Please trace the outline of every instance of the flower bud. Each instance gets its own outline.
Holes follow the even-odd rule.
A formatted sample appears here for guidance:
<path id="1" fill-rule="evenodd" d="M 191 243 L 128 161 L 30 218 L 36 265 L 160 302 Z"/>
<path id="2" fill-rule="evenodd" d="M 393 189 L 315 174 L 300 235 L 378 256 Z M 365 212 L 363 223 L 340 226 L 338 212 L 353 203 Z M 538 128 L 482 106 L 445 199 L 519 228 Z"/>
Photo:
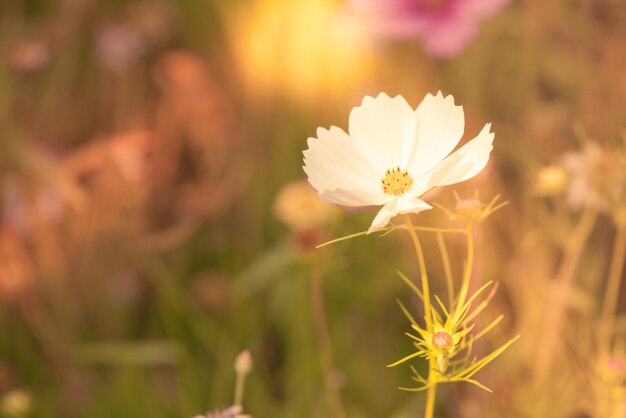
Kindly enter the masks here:
<path id="1" fill-rule="evenodd" d="M 235 371 L 238 375 L 247 375 L 251 371 L 253 367 L 253 363 L 251 355 L 249 350 L 244 350 L 238 355 L 235 361 L 234 367 Z"/>
<path id="2" fill-rule="evenodd" d="M 534 188 L 536 193 L 543 196 L 547 196 L 556 195 L 564 192 L 567 186 L 570 177 L 564 167 L 560 166 L 547 166 L 540 169 L 536 176 L 536 183 Z"/>
<path id="3" fill-rule="evenodd" d="M 432 345 L 439 350 L 443 350 L 451 347 L 453 342 L 452 338 L 448 332 L 441 331 L 434 334 L 432 338 Z"/>
<path id="4" fill-rule="evenodd" d="M 481 219 L 483 215 L 483 206 L 479 200 L 475 199 L 462 199 L 457 202 L 456 207 L 456 213 L 457 219 L 469 222 L 475 222 Z"/>
<path id="5" fill-rule="evenodd" d="M 294 181 L 283 186 L 277 194 L 273 204 L 273 210 L 275 217 L 295 231 L 308 230 L 324 225 L 329 221 L 333 213 L 333 209 L 331 205 L 319 199 L 315 190 L 305 181 Z"/>

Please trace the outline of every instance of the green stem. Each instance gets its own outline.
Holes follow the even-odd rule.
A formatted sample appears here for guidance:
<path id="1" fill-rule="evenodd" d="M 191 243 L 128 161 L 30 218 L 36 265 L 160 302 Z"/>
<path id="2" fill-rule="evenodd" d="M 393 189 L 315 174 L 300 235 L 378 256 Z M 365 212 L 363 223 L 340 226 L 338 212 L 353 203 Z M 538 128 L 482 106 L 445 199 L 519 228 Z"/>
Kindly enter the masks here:
<path id="1" fill-rule="evenodd" d="M 426 327 L 429 332 L 433 332 L 432 314 L 429 285 L 425 261 L 423 251 L 411 220 L 409 214 L 405 214 L 404 216 L 408 231 L 414 245 L 419 267 L 421 278 L 422 290 Z M 427 398 L 426 403 L 425 418 L 433 418 L 434 414 L 437 381 L 436 378 L 436 360 L 433 358 L 429 360 L 429 371 L 428 378 L 430 386 L 427 391 Z"/>
<path id="2" fill-rule="evenodd" d="M 425 418 L 433 418 L 434 416 L 435 403 L 436 393 L 436 384 L 435 384 L 428 388 L 427 397 L 425 414 Z M 431 369 L 432 371 L 432 367 L 431 365 Z"/>
<path id="3" fill-rule="evenodd" d="M 407 226 L 407 230 L 413 242 L 415 249 L 419 267 L 421 278 L 424 308 L 426 327 L 427 331 L 432 331 L 431 308 L 430 292 L 424 256 L 420 243 L 409 215 L 404 215 Z"/>
<path id="4" fill-rule="evenodd" d="M 243 398 L 245 378 L 245 374 L 241 373 L 237 373 L 236 376 L 235 392 L 234 399 L 234 405 L 243 405 Z"/>
<path id="5" fill-rule="evenodd" d="M 316 265 L 311 272 L 311 291 L 313 322 L 316 340 L 323 376 L 324 386 L 327 400 L 332 416 L 336 418 L 345 418 L 346 415 L 338 388 L 334 378 L 334 364 L 326 315 L 323 288 L 323 277 L 321 269 Z"/>
<path id="6" fill-rule="evenodd" d="M 610 337 L 614 327 L 615 316 L 618 300 L 620 287 L 626 255 L 626 228 L 622 227 L 618 227 L 617 233 L 614 242 L 611 260 L 603 302 L 600 332 L 600 347 L 607 353 L 610 347 Z"/>
<path id="7" fill-rule="evenodd" d="M 448 293 L 448 298 L 449 306 L 453 306 L 454 298 L 454 286 L 450 264 L 449 258 L 442 232 L 437 232 L 437 238 L 439 247 L 442 259 L 446 281 L 446 285 Z"/>
<path id="8" fill-rule="evenodd" d="M 474 244 L 472 232 L 472 224 L 468 222 L 466 229 L 467 243 L 468 253 L 467 260 L 464 271 L 463 279 L 456 310 L 456 316 L 460 315 L 462 311 L 466 301 L 469 290 L 470 283 L 471 279 L 471 275 L 473 267 L 474 253 Z"/>
<path id="9" fill-rule="evenodd" d="M 536 388 L 541 388 L 550 373 L 555 351 L 560 335 L 560 331 L 571 288 L 574 282 L 575 273 L 583 250 L 599 214 L 596 209 L 590 207 L 585 209 L 580 218 L 574 231 L 567 241 L 567 245 L 565 249 L 563 259 L 556 273 L 555 281 L 559 289 L 558 293 L 551 304 L 549 304 L 543 320 L 544 327 L 542 340 L 543 344 L 538 346 L 539 350 L 535 359 L 535 374 L 534 384 Z"/>

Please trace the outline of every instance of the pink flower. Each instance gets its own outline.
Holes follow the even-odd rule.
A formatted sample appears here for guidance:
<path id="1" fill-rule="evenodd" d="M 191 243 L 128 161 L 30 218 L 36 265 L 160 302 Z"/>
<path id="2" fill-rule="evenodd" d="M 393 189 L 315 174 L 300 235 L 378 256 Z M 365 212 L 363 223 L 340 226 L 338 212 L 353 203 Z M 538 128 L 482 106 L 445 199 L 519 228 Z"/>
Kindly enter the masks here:
<path id="1" fill-rule="evenodd" d="M 408 39 L 415 38 L 420 40 L 425 51 L 432 56 L 444 58 L 450 58 L 459 54 L 477 35 L 480 22 L 484 19 L 491 17 L 511 1 L 509 0 L 351 0 L 356 10 L 362 13 L 370 21 L 373 31 L 380 36 L 392 39 Z"/>

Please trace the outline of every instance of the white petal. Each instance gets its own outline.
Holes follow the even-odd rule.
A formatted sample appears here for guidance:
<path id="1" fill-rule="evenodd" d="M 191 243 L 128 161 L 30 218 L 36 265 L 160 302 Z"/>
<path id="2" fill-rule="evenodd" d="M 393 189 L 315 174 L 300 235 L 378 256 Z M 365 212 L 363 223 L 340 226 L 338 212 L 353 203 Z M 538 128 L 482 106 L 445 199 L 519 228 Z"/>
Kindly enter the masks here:
<path id="1" fill-rule="evenodd" d="M 375 98 L 367 96 L 363 99 L 361 106 L 356 107 L 351 111 L 349 121 L 349 132 L 356 145 L 367 159 L 378 171 L 382 175 L 388 169 L 398 166 L 405 168 L 414 145 L 416 135 L 417 123 L 415 112 L 402 96 L 391 98 L 386 93 L 381 93 Z"/>
<path id="2" fill-rule="evenodd" d="M 390 200 L 391 196 L 380 194 L 373 194 L 362 191 L 350 191 L 339 189 L 335 190 L 327 190 L 318 193 L 319 197 L 326 202 L 346 206 L 365 206 L 382 205 Z"/>
<path id="3" fill-rule="evenodd" d="M 368 234 L 387 225 L 390 220 L 397 215 L 408 213 L 416 213 L 433 208 L 429 204 L 417 198 L 406 195 L 402 195 L 393 199 L 383 206 L 373 221 L 368 231 Z"/>
<path id="4" fill-rule="evenodd" d="M 350 137 L 343 130 L 332 126 L 330 130 L 319 128 L 317 132 L 319 138 L 308 138 L 309 148 L 303 152 L 304 158 L 304 169 L 312 186 L 319 192 L 338 189 L 364 191 L 374 195 L 383 194 L 380 182 L 382 177 L 374 169 L 363 157 Z"/>
<path id="5" fill-rule="evenodd" d="M 484 168 L 488 161 L 490 153 L 493 148 L 492 143 L 494 138 L 494 134 L 489 132 L 492 124 L 486 124 L 478 136 L 473 139 L 449 156 L 429 173 L 427 182 L 430 188 L 458 183 L 469 179 L 475 176 Z"/>
<path id="6" fill-rule="evenodd" d="M 454 98 L 450 95 L 444 98 L 440 91 L 434 96 L 428 93 L 415 111 L 417 119 L 417 133 L 416 142 L 409 163 L 410 171 L 413 176 L 418 177 L 433 168 L 447 156 L 457 145 L 464 133 L 464 116 L 463 107 L 454 105 Z"/>

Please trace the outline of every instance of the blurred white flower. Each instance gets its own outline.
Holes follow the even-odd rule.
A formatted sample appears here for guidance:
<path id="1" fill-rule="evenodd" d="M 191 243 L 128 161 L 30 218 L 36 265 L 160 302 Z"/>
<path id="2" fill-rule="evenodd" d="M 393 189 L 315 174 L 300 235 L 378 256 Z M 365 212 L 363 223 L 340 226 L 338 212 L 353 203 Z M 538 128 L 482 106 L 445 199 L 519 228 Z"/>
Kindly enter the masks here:
<path id="1" fill-rule="evenodd" d="M 603 212 L 609 213 L 620 223 L 626 220 L 626 170 L 626 150 L 623 146 L 619 147 L 604 147 L 595 142 L 587 141 L 580 151 L 569 151 L 562 157 L 563 165 L 568 171 L 570 180 L 567 191 L 566 200 L 569 206 L 574 209 L 578 209 L 586 207 L 593 207 Z"/>
<path id="2" fill-rule="evenodd" d="M 312 186 L 317 190 L 321 199 L 331 203 L 348 206 L 384 205 L 369 228 L 369 232 L 384 227 L 397 214 L 416 213 L 433 208 L 419 198 L 432 188 L 453 184 L 472 178 L 482 170 L 488 162 L 494 136 L 490 131 L 491 124 L 486 124 L 479 135 L 450 155 L 464 134 L 464 113 L 461 106 L 455 106 L 453 96 L 444 97 L 440 92 L 435 96 L 428 94 L 414 111 L 402 96 L 390 97 L 383 92 L 375 98 L 367 96 L 363 99 L 362 104 L 351 111 L 349 121 L 349 134 L 334 126 L 329 129 L 317 128 L 317 138 L 308 138 L 308 148 L 304 153 L 304 169 Z"/>
<path id="3" fill-rule="evenodd" d="M 581 151 L 571 151 L 566 153 L 563 157 L 563 163 L 569 174 L 570 178 L 570 182 L 566 197 L 568 205 L 573 208 L 578 209 L 588 206 L 594 206 L 600 208 L 606 208 L 607 204 L 605 200 L 601 197 L 593 183 L 592 174 L 598 171 L 601 165 L 602 155 L 602 149 L 596 144 L 592 142 L 588 142 Z"/>
<path id="4" fill-rule="evenodd" d="M 288 183 L 281 188 L 274 199 L 273 210 L 275 217 L 295 231 L 309 230 L 326 224 L 330 219 L 333 213 L 334 207 L 325 202 L 319 200 L 314 189 L 305 181 L 298 180 Z"/>

